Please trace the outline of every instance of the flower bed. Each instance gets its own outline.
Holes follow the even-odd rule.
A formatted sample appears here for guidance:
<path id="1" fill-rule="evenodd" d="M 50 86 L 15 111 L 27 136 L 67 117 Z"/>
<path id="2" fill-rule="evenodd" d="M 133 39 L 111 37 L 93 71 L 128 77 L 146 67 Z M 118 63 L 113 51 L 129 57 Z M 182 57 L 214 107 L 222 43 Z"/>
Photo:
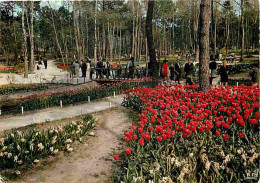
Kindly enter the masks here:
<path id="1" fill-rule="evenodd" d="M 37 91 L 44 90 L 48 88 L 48 86 L 43 84 L 9 84 L 11 85 L 6 85 L 0 86 L 0 95 L 4 95 L 9 94 L 20 92 Z"/>
<path id="2" fill-rule="evenodd" d="M 81 102 L 88 101 L 89 96 L 91 101 L 99 99 L 106 97 L 111 96 L 115 93 L 115 94 L 119 94 L 123 91 L 135 87 L 139 87 L 144 86 L 153 87 L 158 84 L 158 81 L 150 78 L 144 78 L 142 79 L 138 79 L 126 81 L 123 81 L 119 83 L 111 84 L 104 84 L 99 86 L 83 88 L 83 89 L 70 90 L 59 92 L 60 91 L 49 93 L 45 93 L 38 95 L 37 94 L 18 99 L 9 99 L 0 101 L 2 113 L 2 115 L 9 114 L 21 113 L 21 106 L 23 106 L 23 111 L 27 111 L 46 108 L 55 106 L 59 106 L 61 100 L 63 105 L 76 104 Z"/>
<path id="3" fill-rule="evenodd" d="M 71 144 L 76 140 L 81 141 L 80 137 L 85 135 L 87 132 L 95 126 L 95 121 L 92 115 L 88 115 L 83 117 L 81 122 L 72 122 L 62 127 L 57 128 L 47 129 L 43 131 L 30 130 L 25 132 L 17 131 L 12 132 L 5 135 L 4 138 L 0 138 L 0 169 L 15 168 L 21 165 L 34 163 L 38 163 L 40 159 L 46 157 L 50 155 L 54 155 L 58 153 L 58 151 L 63 151 L 72 152 Z"/>
<path id="4" fill-rule="evenodd" d="M 250 63 L 246 64 L 241 64 L 231 65 L 227 65 L 227 71 L 229 75 L 238 74 L 236 73 L 249 72 L 251 69 L 252 71 L 253 66 L 255 65 L 259 67 L 259 64 L 257 63 Z M 216 70 L 218 70 L 218 74 L 219 72 L 220 67 Z"/>
<path id="5" fill-rule="evenodd" d="M 183 182 L 243 182 L 248 172 L 255 176 L 254 179 L 258 181 L 259 149 L 259 129 L 258 122 L 260 114 L 259 107 L 259 88 L 250 87 L 242 85 L 238 87 L 225 87 L 217 86 L 213 87 L 207 92 L 198 91 L 198 86 L 186 86 L 176 85 L 173 89 L 165 86 L 157 86 L 155 89 L 142 87 L 144 88 L 129 89 L 122 105 L 133 108 L 139 111 L 138 120 L 134 121 L 130 130 L 124 133 L 127 144 L 126 150 L 119 155 L 115 154 L 114 159 L 118 161 L 119 167 L 115 170 L 113 178 L 115 182 Z"/>

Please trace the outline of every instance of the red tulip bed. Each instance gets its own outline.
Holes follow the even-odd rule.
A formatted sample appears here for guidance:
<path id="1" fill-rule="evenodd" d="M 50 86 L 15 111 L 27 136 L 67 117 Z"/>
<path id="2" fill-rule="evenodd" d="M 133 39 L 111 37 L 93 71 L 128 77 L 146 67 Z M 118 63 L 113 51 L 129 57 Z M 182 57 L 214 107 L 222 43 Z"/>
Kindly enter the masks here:
<path id="1" fill-rule="evenodd" d="M 154 88 L 148 88 L 144 87 L 132 89 L 125 91 L 126 95 L 122 105 L 136 109 L 139 113 L 133 122 L 130 130 L 124 133 L 125 140 L 127 144 L 125 151 L 120 154 L 115 154 L 114 157 L 118 166 L 115 170 L 113 177 L 114 182 L 167 182 L 244 182 L 248 177 L 253 182 L 258 180 L 259 152 L 259 88 L 241 85 L 237 87 L 232 87 L 212 86 L 208 92 L 202 92 L 197 85 L 191 86 L 187 86 L 175 85 L 174 87 L 164 86 L 157 86 Z"/>

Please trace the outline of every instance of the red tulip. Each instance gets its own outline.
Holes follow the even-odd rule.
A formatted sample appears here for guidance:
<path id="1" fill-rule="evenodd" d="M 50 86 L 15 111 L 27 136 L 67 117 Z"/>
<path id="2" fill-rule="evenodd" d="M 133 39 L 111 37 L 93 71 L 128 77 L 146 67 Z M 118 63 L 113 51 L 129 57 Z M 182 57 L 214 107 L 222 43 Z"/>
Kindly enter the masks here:
<path id="1" fill-rule="evenodd" d="M 114 156 L 114 160 L 118 160 L 119 158 L 118 154 L 115 154 Z"/>
<path id="2" fill-rule="evenodd" d="M 224 136 L 223 134 L 223 138 L 226 142 L 228 139 L 228 135 L 226 133 Z"/>
<path id="3" fill-rule="evenodd" d="M 240 132 L 238 136 L 240 137 L 244 137 L 244 133 L 242 132 Z"/>
<path id="4" fill-rule="evenodd" d="M 160 142 L 162 141 L 162 137 L 161 136 L 157 136 L 157 141 Z"/>
<path id="5" fill-rule="evenodd" d="M 130 155 L 131 153 L 131 148 L 127 148 L 125 151 L 127 155 Z"/>
<path id="6" fill-rule="evenodd" d="M 141 147 L 144 143 L 144 139 L 142 137 L 141 140 L 140 138 L 138 142 Z"/>

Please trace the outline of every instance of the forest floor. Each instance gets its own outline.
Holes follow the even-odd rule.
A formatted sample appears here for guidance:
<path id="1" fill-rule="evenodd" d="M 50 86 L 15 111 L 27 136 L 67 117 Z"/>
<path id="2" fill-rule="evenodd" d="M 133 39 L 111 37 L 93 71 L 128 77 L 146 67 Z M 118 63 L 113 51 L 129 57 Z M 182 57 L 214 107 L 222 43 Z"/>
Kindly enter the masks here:
<path id="1" fill-rule="evenodd" d="M 121 107 L 117 107 L 105 111 L 94 113 L 93 115 L 98 118 L 97 124 L 93 131 L 95 135 L 93 136 L 86 136 L 82 137 L 82 142 L 75 142 L 72 146 L 73 150 L 70 154 L 61 152 L 57 155 L 40 161 L 38 165 L 31 169 L 25 172 L 21 172 L 22 178 L 19 179 L 18 182 L 34 183 L 39 182 L 54 183 L 62 183 L 66 182 L 73 183 L 101 183 L 110 182 L 114 165 L 113 160 L 113 154 L 116 152 L 121 151 L 124 145 L 123 136 L 123 131 L 127 130 L 131 125 L 130 119 L 128 117 L 128 109 Z M 54 122 L 39 124 L 33 128 L 43 129 L 50 126 L 57 125 L 63 125 L 72 121 L 72 119 L 65 119 Z M 73 120 L 80 119 L 79 116 Z"/>

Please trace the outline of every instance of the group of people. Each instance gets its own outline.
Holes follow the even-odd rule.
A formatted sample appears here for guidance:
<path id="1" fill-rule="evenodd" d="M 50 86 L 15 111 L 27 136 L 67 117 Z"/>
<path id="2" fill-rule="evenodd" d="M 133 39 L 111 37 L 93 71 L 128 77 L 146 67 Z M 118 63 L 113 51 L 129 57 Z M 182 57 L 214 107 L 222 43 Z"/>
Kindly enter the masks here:
<path id="1" fill-rule="evenodd" d="M 168 61 L 165 59 L 162 65 L 162 78 L 166 79 L 171 78 L 169 79 L 173 82 L 177 82 L 180 83 L 181 71 L 181 66 L 179 60 L 175 64 L 174 66 L 173 62 L 169 68 L 168 67 Z"/>
<path id="2" fill-rule="evenodd" d="M 90 68 L 90 62 L 88 58 L 86 61 L 81 60 L 80 64 L 77 60 L 71 63 L 70 66 L 70 74 L 71 72 L 70 77 L 72 78 L 76 77 L 76 78 L 80 77 L 80 69 L 81 71 L 81 77 L 86 78 L 87 69 Z"/>
<path id="3" fill-rule="evenodd" d="M 37 66 L 37 70 L 40 70 L 42 65 L 42 61 L 43 62 L 44 68 L 47 69 L 47 58 L 46 57 L 42 57 L 40 54 L 38 57 L 38 62 L 36 68 Z"/>
<path id="4" fill-rule="evenodd" d="M 103 79 L 105 76 L 108 80 L 111 75 L 114 78 L 121 78 L 123 69 L 121 64 L 112 65 L 108 60 L 104 59 L 100 60 L 99 58 L 94 69 L 91 69 L 90 76 L 91 80 L 93 78 L 94 70 L 96 71 L 96 79 Z M 128 73 L 127 76 L 123 76 L 126 77 L 128 78 L 126 79 L 134 79 L 134 72 L 135 68 L 134 61 L 134 57 L 131 57 L 130 61 L 129 61 L 127 66 L 125 68 L 124 73 Z"/>

